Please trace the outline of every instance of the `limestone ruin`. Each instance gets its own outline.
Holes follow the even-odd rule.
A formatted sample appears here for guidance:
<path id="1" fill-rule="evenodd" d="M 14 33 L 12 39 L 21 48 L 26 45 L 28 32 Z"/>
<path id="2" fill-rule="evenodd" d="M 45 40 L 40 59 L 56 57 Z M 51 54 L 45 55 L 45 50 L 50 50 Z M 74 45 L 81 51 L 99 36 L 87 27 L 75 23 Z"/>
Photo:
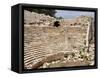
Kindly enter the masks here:
<path id="1" fill-rule="evenodd" d="M 26 69 L 36 69 L 45 68 L 62 67 L 66 67 L 79 66 L 94 65 L 94 54 L 95 50 L 94 43 L 95 43 L 94 38 L 94 21 L 92 17 L 86 16 L 81 16 L 74 19 L 59 19 L 59 20 L 53 17 L 48 16 L 50 15 L 39 14 L 34 12 L 29 12 L 31 11 L 24 10 L 24 65 Z M 53 26 L 55 21 L 59 21 L 60 26 L 56 27 Z"/>

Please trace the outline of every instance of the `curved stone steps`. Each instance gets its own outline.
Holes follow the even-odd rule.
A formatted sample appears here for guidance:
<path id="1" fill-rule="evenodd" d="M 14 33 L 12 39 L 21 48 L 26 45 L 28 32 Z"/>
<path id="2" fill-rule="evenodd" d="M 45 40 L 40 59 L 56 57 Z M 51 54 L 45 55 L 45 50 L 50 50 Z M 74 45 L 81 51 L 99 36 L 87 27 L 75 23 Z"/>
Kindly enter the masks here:
<path id="1" fill-rule="evenodd" d="M 31 42 L 31 47 L 29 47 L 25 50 L 24 55 L 24 59 L 25 67 L 28 68 L 32 68 L 32 65 L 37 62 L 38 64 L 38 61 L 36 60 L 44 58 L 47 53 L 44 49 L 45 45 L 46 44 L 38 45 L 34 45 L 34 41 L 32 44 Z"/>

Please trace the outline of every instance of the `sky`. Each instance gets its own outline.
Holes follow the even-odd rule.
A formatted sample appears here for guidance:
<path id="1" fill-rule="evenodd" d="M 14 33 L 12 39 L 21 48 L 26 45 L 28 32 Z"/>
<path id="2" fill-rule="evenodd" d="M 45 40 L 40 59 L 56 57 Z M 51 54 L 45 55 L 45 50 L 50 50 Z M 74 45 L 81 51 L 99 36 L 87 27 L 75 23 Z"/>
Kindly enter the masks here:
<path id="1" fill-rule="evenodd" d="M 87 16 L 91 16 L 94 17 L 94 12 L 81 11 L 76 11 L 64 10 L 56 10 L 57 13 L 54 15 L 57 17 L 62 17 L 66 19 L 70 19 L 83 15 Z"/>

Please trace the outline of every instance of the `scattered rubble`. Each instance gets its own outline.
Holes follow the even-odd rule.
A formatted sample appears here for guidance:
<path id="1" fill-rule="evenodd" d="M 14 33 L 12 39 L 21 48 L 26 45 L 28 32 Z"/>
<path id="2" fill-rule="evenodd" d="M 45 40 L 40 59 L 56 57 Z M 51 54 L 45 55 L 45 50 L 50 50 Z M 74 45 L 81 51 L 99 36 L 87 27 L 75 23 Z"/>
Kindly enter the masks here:
<path id="1" fill-rule="evenodd" d="M 93 40 L 91 44 L 90 42 L 88 47 L 87 48 L 86 43 L 87 29 L 90 24 L 91 26 L 91 17 L 85 16 L 81 16 L 74 19 L 60 19 L 59 22 L 60 26 L 56 27 L 53 26 L 55 21 L 59 21 L 57 19 L 48 15 L 40 14 L 34 12 L 30 12 L 26 10 L 24 10 L 24 60 L 25 68 L 30 69 L 48 68 L 59 67 L 64 67 L 81 66 L 94 65 L 94 56 L 95 50 L 94 39 L 91 40 Z M 92 38 L 94 38 L 93 36 Z"/>

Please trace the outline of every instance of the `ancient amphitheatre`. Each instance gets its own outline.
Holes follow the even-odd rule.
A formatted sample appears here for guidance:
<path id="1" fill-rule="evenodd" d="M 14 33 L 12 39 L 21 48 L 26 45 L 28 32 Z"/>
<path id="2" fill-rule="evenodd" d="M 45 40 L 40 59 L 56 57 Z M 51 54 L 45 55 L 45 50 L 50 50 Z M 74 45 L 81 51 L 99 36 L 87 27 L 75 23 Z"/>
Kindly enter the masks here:
<path id="1" fill-rule="evenodd" d="M 63 67 L 83 66 L 90 66 L 94 65 L 94 58 L 95 48 L 94 43 L 95 45 L 94 36 L 94 20 L 92 17 L 88 16 L 80 16 L 73 19 L 59 19 L 59 20 L 55 18 L 48 15 L 35 13 L 36 12 L 32 12 L 25 10 L 24 11 L 24 67 L 27 69 L 35 69 L 46 68 Z M 54 27 L 54 22 L 57 22 L 55 21 L 59 21 L 60 26 L 58 27 Z"/>

